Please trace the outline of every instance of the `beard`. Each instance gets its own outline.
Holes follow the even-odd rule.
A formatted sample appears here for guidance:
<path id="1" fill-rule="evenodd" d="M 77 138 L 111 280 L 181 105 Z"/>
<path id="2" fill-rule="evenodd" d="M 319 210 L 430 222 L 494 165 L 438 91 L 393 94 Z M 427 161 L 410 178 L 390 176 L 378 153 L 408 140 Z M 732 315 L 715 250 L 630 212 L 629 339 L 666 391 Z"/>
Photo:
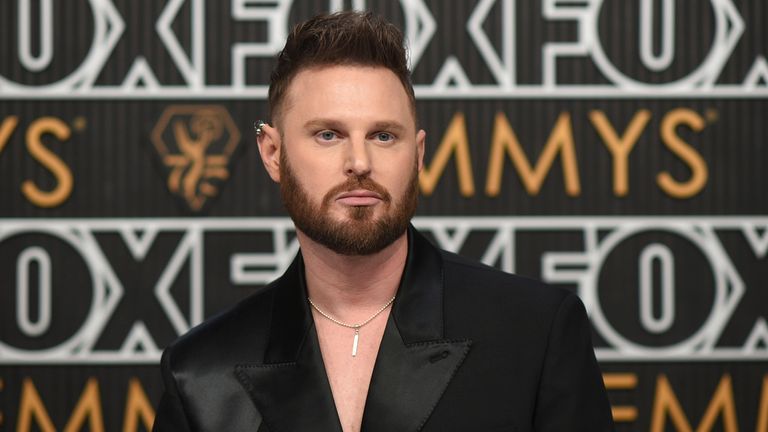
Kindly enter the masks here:
<path id="1" fill-rule="evenodd" d="M 280 156 L 280 190 L 284 205 L 296 227 L 314 241 L 339 254 L 352 256 L 357 255 L 370 255 L 378 252 L 390 245 L 404 234 L 415 212 L 418 200 L 418 171 L 415 163 L 410 179 L 402 196 L 394 202 L 388 190 L 367 176 L 351 176 L 344 182 L 334 187 L 325 194 L 319 206 L 315 204 L 308 193 L 302 186 L 291 168 L 284 150 Z M 351 206 L 345 209 L 347 218 L 343 220 L 338 220 L 331 216 L 331 207 L 339 193 L 363 189 L 377 193 L 381 198 L 380 205 L 384 207 L 384 214 L 375 218 L 375 206 Z"/>

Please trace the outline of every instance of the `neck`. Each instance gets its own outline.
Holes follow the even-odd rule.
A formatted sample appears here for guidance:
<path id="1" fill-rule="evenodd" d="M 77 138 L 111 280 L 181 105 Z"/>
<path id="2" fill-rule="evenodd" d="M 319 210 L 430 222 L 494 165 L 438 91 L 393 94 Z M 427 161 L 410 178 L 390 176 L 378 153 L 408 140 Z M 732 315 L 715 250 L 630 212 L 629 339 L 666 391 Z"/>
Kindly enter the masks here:
<path id="1" fill-rule="evenodd" d="M 408 249 L 406 232 L 393 243 L 378 253 L 364 256 L 348 256 L 338 254 L 310 239 L 300 231 L 296 231 L 298 238 L 304 263 L 308 295 L 316 304 L 335 317 L 344 321 L 353 322 L 374 312 L 385 304 L 396 294 L 405 265 Z"/>

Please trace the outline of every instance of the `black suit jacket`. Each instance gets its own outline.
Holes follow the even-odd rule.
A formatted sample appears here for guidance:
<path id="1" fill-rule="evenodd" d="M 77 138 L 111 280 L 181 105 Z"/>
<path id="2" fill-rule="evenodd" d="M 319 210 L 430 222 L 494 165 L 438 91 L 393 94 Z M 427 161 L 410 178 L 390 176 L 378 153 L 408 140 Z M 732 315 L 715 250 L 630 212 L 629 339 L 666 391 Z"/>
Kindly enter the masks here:
<path id="1" fill-rule="evenodd" d="M 376 360 L 363 417 L 363 432 L 458 431 L 600 432 L 613 430 L 610 409 L 590 340 L 590 326 L 582 304 L 576 295 L 535 281 L 511 275 L 437 249 L 411 227 L 407 263 Z M 341 431 L 306 294 L 301 253 L 283 276 L 230 310 L 198 326 L 166 349 L 161 364 L 166 389 L 157 411 L 154 431 L 207 431 L 312 432 Z"/>

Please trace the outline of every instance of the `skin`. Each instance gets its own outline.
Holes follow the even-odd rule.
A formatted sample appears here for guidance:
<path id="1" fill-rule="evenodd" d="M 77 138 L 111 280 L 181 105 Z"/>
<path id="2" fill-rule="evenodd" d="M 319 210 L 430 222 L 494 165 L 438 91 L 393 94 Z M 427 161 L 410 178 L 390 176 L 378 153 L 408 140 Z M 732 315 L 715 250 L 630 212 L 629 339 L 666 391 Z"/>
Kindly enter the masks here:
<path id="1" fill-rule="evenodd" d="M 394 73 L 385 68 L 344 65 L 310 68 L 298 73 L 289 86 L 277 128 L 266 125 L 258 141 L 261 158 L 268 173 L 275 182 L 281 182 L 280 157 L 284 151 L 299 183 L 318 206 L 326 193 L 352 176 L 368 176 L 388 191 L 395 203 L 403 196 L 415 165 L 420 172 L 423 166 L 425 132 L 417 129 L 407 93 Z M 314 241 L 297 229 L 305 266 L 308 294 L 324 311 L 339 320 L 348 323 L 362 322 L 378 310 L 396 293 L 407 255 L 407 238 L 405 233 L 384 249 L 371 255 L 341 255 Z M 360 343 L 357 357 L 350 356 L 354 330 L 336 325 L 313 311 L 322 354 L 341 424 L 345 432 L 359 431 L 370 379 L 389 309 L 360 330 Z M 372 218 L 378 218 L 392 210 L 367 189 L 337 194 L 328 210 L 330 217 L 340 221 L 352 219 L 354 207 L 362 206 L 372 209 Z"/>

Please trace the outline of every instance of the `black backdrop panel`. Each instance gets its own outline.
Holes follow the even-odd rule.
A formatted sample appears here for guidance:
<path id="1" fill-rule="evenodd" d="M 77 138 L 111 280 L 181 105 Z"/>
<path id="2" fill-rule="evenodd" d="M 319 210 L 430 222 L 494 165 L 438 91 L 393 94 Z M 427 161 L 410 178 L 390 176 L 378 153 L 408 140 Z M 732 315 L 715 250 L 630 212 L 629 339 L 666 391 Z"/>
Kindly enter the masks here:
<path id="1" fill-rule="evenodd" d="M 231 305 L 282 273 L 298 250 L 293 227 L 283 211 L 277 187 L 263 171 L 253 137 L 253 121 L 267 117 L 266 93 L 270 68 L 291 24 L 324 10 L 369 9 L 382 14 L 404 29 L 409 45 L 420 125 L 427 131 L 426 168 L 420 179 L 421 201 L 414 224 L 437 245 L 509 271 L 535 277 L 578 293 L 591 315 L 594 341 L 619 431 L 768 431 L 768 191 L 766 138 L 768 105 L 768 7 L 763 0 L 530 0 L 325 0 L 319 1 L 108 0 L 17 0 L 0 2 L 0 250 L 0 430 L 146 430 L 162 391 L 157 365 L 163 348 L 193 325 Z"/>

